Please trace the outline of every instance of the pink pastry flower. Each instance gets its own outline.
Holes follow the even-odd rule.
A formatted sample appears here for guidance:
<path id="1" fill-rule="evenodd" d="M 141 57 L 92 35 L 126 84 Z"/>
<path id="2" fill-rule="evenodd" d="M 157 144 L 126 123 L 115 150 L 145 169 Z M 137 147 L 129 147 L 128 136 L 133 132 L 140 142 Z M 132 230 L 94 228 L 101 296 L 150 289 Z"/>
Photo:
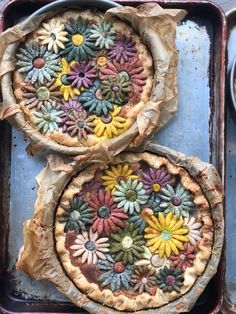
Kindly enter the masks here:
<path id="1" fill-rule="evenodd" d="M 76 63 L 71 67 L 71 71 L 67 74 L 68 80 L 72 82 L 71 84 L 73 87 L 77 87 L 78 89 L 82 87 L 88 88 L 93 85 L 93 79 L 95 79 L 97 75 L 97 71 L 96 70 L 92 65 L 91 63 L 82 62 L 80 63 Z"/>
<path id="2" fill-rule="evenodd" d="M 111 232 L 115 234 L 117 227 L 124 228 L 125 224 L 123 220 L 129 217 L 124 213 L 122 209 L 118 209 L 113 197 L 112 196 L 111 191 L 107 191 L 99 190 L 98 195 L 91 195 L 90 207 L 95 211 L 94 221 L 92 227 L 93 231 L 97 231 L 99 235 L 104 231 L 109 236 Z"/>
<path id="3" fill-rule="evenodd" d="M 195 257 L 196 247 L 193 246 L 189 243 L 185 243 L 184 246 L 184 250 L 180 251 L 178 256 L 172 255 L 170 257 L 171 262 L 172 260 L 172 265 L 173 267 L 181 269 L 185 271 L 188 267 L 192 267 L 194 263 Z"/>
<path id="4" fill-rule="evenodd" d="M 136 47 L 134 46 L 136 45 L 135 41 L 132 40 L 132 38 L 127 38 L 126 35 L 122 35 L 120 38 L 116 39 L 114 45 L 110 50 L 108 53 L 108 55 L 111 59 L 115 59 L 118 63 L 119 62 L 123 63 L 128 62 L 129 59 L 134 57 L 136 55 L 137 51 Z"/>
<path id="5" fill-rule="evenodd" d="M 201 223 L 197 222 L 195 218 L 193 217 L 188 217 L 190 218 L 185 218 L 185 225 L 188 227 L 189 231 L 188 235 L 187 235 L 189 239 L 191 244 L 194 246 L 196 246 L 198 241 L 200 241 L 202 239 L 200 229 L 202 227 Z"/>
<path id="6" fill-rule="evenodd" d="M 89 231 L 82 231 L 82 234 L 78 235 L 76 239 L 75 240 L 75 244 L 73 244 L 70 248 L 70 249 L 75 251 L 76 252 L 72 255 L 75 257 L 81 257 L 81 259 L 82 263 L 88 262 L 86 263 L 90 264 L 96 264 L 99 258 L 103 260 L 107 259 L 105 254 L 109 252 L 109 248 L 110 244 L 108 242 L 108 238 L 98 238 L 98 233 L 96 232 L 94 233 L 91 227 Z"/>

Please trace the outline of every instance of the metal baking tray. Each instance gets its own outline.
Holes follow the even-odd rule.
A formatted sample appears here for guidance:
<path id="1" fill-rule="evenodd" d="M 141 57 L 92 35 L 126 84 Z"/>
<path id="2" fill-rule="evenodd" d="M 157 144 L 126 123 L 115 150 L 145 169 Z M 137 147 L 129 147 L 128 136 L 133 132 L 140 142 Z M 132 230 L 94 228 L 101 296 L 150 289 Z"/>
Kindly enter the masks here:
<path id="1" fill-rule="evenodd" d="M 224 182 L 225 171 L 224 148 L 224 108 L 225 66 L 226 22 L 224 14 L 221 9 L 212 3 L 205 1 L 179 1 L 163 0 L 165 1 L 156 1 L 166 8 L 182 8 L 188 11 L 186 18 L 178 25 L 176 42 L 179 52 L 179 109 L 177 115 L 153 139 L 162 144 L 189 155 L 195 155 L 205 161 L 213 163 L 217 168 Z M 0 313 L 53 312 L 60 313 L 79 311 L 51 285 L 47 283 L 34 281 L 19 273 L 15 268 L 15 264 L 19 249 L 22 244 L 22 222 L 32 216 L 37 190 L 37 186 L 34 178 L 42 168 L 45 162 L 45 156 L 28 157 L 25 152 L 26 143 L 23 139 L 21 134 L 11 128 L 7 122 L 2 122 L 0 126 L 0 191 L 0 237 L 1 241 L 0 252 Z M 223 268 L 223 263 L 221 263 L 217 275 L 212 279 L 191 313 L 196 314 L 219 313 L 223 296 L 222 288 Z M 15 24 L 45 4 L 52 1 L 40 0 L 35 1 L 23 0 L 13 0 L 3 10 L 0 19 L 0 26 L 2 30 Z M 124 0 L 119 2 L 124 5 L 136 6 L 147 1 L 128 1 Z M 85 311 L 79 310 L 80 314 Z"/>
<path id="2" fill-rule="evenodd" d="M 226 171 L 227 175 L 226 180 L 226 210 L 225 214 L 227 226 L 226 230 L 225 261 L 225 277 L 224 300 L 222 310 L 222 312 L 227 314 L 236 313 L 236 270 L 235 266 L 236 262 L 236 248 L 234 244 L 236 239 L 236 231 L 235 227 L 236 221 L 235 214 L 236 192 L 235 194 L 236 184 L 236 111 L 231 97 L 230 88 L 230 75 L 233 64 L 236 57 L 236 8 L 231 10 L 227 13 L 228 31 L 228 42 L 227 47 L 228 51 L 227 84 L 227 98 L 226 105 L 227 103 L 226 116 Z"/>

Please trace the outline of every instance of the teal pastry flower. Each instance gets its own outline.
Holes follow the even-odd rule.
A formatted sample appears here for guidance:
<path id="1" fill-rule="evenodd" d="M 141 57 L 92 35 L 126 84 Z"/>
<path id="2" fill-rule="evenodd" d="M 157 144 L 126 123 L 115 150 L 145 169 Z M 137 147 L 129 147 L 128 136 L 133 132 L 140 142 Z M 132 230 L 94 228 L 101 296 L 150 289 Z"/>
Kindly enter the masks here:
<path id="1" fill-rule="evenodd" d="M 120 73 L 114 77 L 110 76 L 107 80 L 103 80 L 101 83 L 101 88 L 102 94 L 104 98 L 112 103 L 116 104 L 121 105 L 128 101 L 128 93 L 132 90 L 131 83 L 129 79 L 129 76 L 124 73 Z"/>
<path id="2" fill-rule="evenodd" d="M 135 215 L 129 218 L 129 221 L 134 224 L 134 226 L 140 230 L 140 232 L 143 232 L 146 226 L 146 222 L 144 218 L 140 215 L 136 214 L 138 215 Z"/>
<path id="3" fill-rule="evenodd" d="M 107 116 L 109 112 L 109 111 L 113 111 L 113 105 L 107 100 L 103 98 L 101 93 L 100 86 L 100 81 L 96 80 L 94 83 L 93 87 L 92 87 L 84 92 L 82 94 L 79 98 L 80 102 L 82 103 L 84 108 L 90 113 L 94 113 L 98 116 L 104 115 Z"/>
<path id="4" fill-rule="evenodd" d="M 160 269 L 159 273 L 157 276 L 157 281 L 159 288 L 163 290 L 163 292 L 169 292 L 175 291 L 180 294 L 181 290 L 180 290 L 183 285 L 184 278 L 183 273 L 180 269 L 176 268 L 169 268 L 166 266 L 163 267 L 165 268 Z"/>
<path id="5" fill-rule="evenodd" d="M 91 224 L 93 219 L 93 209 L 90 208 L 88 203 L 85 203 L 81 197 L 76 196 L 69 200 L 69 205 L 71 206 L 67 207 L 62 205 L 61 206 L 64 210 L 64 211 L 60 217 L 59 215 L 58 221 L 61 223 L 66 223 L 64 228 L 64 232 L 68 232 L 69 230 L 73 231 L 73 229 L 76 233 L 80 233 L 81 231 L 86 229 L 86 226 Z"/>
<path id="6" fill-rule="evenodd" d="M 59 126 L 58 126 L 62 121 L 61 116 L 64 112 L 61 109 L 60 105 L 58 105 L 54 102 L 55 103 L 49 103 L 46 105 L 41 107 L 41 111 L 37 112 L 34 112 L 35 119 L 35 123 L 40 131 L 41 129 L 44 134 L 48 132 L 52 133 L 59 130 Z"/>
<path id="7" fill-rule="evenodd" d="M 133 266 L 129 265 L 124 265 L 124 263 L 120 261 L 121 262 L 117 262 L 109 255 L 107 255 L 107 259 L 105 260 L 98 260 L 97 264 L 101 272 L 101 274 L 98 278 L 98 280 L 101 284 L 102 288 L 103 287 L 109 286 L 112 292 L 119 290 L 124 289 L 128 290 L 130 287 L 130 282 L 131 274 L 133 270 Z"/>
<path id="8" fill-rule="evenodd" d="M 43 84 L 57 76 L 57 72 L 61 71 L 61 64 L 57 54 L 56 54 L 51 51 L 47 51 L 47 46 L 40 46 L 34 41 L 30 43 L 26 43 L 24 47 L 20 48 L 20 52 L 17 56 L 17 60 L 16 64 L 18 68 L 18 72 L 26 74 L 25 81 L 29 81 L 33 84 L 36 82 Z"/>
<path id="9" fill-rule="evenodd" d="M 65 49 L 61 51 L 61 55 L 65 56 L 66 59 L 70 62 L 74 60 L 79 61 L 87 60 L 94 56 L 94 51 L 96 48 L 92 39 L 91 38 L 91 28 L 88 20 L 80 18 L 79 17 L 77 21 L 71 19 L 71 24 L 67 24 L 66 23 L 65 28 L 68 33 L 67 37 L 69 40 L 65 45 Z"/>
<path id="10" fill-rule="evenodd" d="M 146 206 L 145 204 L 145 207 L 152 209 L 156 215 L 158 212 L 162 212 L 165 210 L 159 206 L 161 202 L 161 200 L 158 194 L 154 192 L 149 196 Z"/>
<path id="11" fill-rule="evenodd" d="M 121 261 L 125 264 L 132 264 L 141 258 L 144 251 L 144 246 L 145 242 L 143 234 L 138 233 L 141 231 L 132 223 L 127 222 L 124 229 L 119 228 L 116 233 L 112 233 L 110 236 L 110 253 L 114 255 L 115 261 Z"/>
<path id="12" fill-rule="evenodd" d="M 193 195 L 189 191 L 185 189 L 181 183 L 178 183 L 178 184 L 175 189 L 170 185 L 169 184 L 164 188 L 162 188 L 160 194 L 161 202 L 159 206 L 159 207 L 163 209 L 165 213 L 167 213 L 171 212 L 175 215 L 178 216 L 182 215 L 184 217 L 188 217 L 189 215 L 190 210 L 192 210 L 195 206 L 195 205 L 192 199 L 193 199 Z"/>
<path id="13" fill-rule="evenodd" d="M 111 29 L 112 25 L 111 23 L 107 21 L 103 21 L 100 25 L 93 25 L 91 31 L 91 36 L 90 36 L 94 41 L 95 39 L 95 46 L 99 46 L 100 49 L 106 48 L 107 49 L 114 45 L 115 35 L 115 31 L 112 31 Z"/>
<path id="14" fill-rule="evenodd" d="M 148 197 L 149 196 L 145 195 L 145 191 L 143 187 L 143 183 L 138 181 L 139 180 L 132 180 L 130 177 L 126 182 L 122 180 L 121 179 L 120 184 L 114 186 L 116 190 L 113 193 L 115 202 L 118 202 L 117 207 L 120 208 L 124 208 L 124 212 L 132 214 L 136 211 L 138 214 L 140 211 L 140 205 L 142 205 L 146 204 Z"/>

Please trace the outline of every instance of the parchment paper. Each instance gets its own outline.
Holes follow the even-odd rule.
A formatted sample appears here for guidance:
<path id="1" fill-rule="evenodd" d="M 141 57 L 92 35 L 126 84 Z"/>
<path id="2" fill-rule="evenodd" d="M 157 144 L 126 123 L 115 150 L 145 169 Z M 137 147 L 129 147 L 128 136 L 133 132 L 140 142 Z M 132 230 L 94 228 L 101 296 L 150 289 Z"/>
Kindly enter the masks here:
<path id="1" fill-rule="evenodd" d="M 3 102 L 0 108 L 0 119 L 6 119 L 14 126 L 21 130 L 24 134 L 26 138 L 30 140 L 32 144 L 28 151 L 33 154 L 45 150 L 56 151 L 64 154 L 79 155 L 77 160 L 86 160 L 97 155 L 111 157 L 119 153 L 129 146 L 132 147 L 138 146 L 152 133 L 160 128 L 167 123 L 172 116 L 176 113 L 178 96 L 177 83 L 177 70 L 178 56 L 175 44 L 176 30 L 176 23 L 182 19 L 186 14 L 186 10 L 162 9 L 158 4 L 150 3 L 146 3 L 136 8 L 132 7 L 120 7 L 111 9 L 106 12 L 106 16 L 116 16 L 126 22 L 130 23 L 137 33 L 138 32 L 143 42 L 148 46 L 153 57 L 154 65 L 154 79 L 152 93 L 150 99 L 146 104 L 144 109 L 138 114 L 136 122 L 126 132 L 119 136 L 91 147 L 67 147 L 59 144 L 43 136 L 36 128 L 32 126 L 26 121 L 23 113 L 17 104 L 12 87 L 12 73 L 15 69 L 15 54 L 20 42 L 24 40 L 26 35 L 37 29 L 41 21 L 46 18 L 59 13 L 60 12 L 49 12 L 36 18 L 30 18 L 3 33 L 0 37 L 1 42 L 0 57 L 1 62 L 0 67 L 0 71 L 1 87 Z"/>
<path id="2" fill-rule="evenodd" d="M 34 279 L 41 280 L 45 279 L 55 284 L 59 291 L 67 295 L 73 303 L 79 307 L 82 307 L 90 313 L 117 314 L 120 312 L 101 305 L 96 302 L 92 301 L 83 294 L 77 288 L 66 275 L 62 268 L 54 248 L 53 225 L 54 227 L 54 212 L 59 198 L 68 182 L 81 170 L 91 163 L 91 161 L 84 163 L 83 167 L 78 163 L 69 159 L 63 159 L 49 154 L 47 165 L 37 177 L 37 181 L 39 185 L 38 197 L 36 202 L 34 215 L 32 219 L 25 222 L 24 227 L 24 247 L 22 247 L 17 264 L 18 269 Z M 167 158 L 175 165 L 185 168 L 201 187 L 210 205 L 214 227 L 214 240 L 211 257 L 203 275 L 197 279 L 193 287 L 184 295 L 178 299 L 158 309 L 138 311 L 135 313 L 144 314 L 159 314 L 164 313 L 172 314 L 186 312 L 190 311 L 208 283 L 217 271 L 217 267 L 220 259 L 223 242 L 224 232 L 223 203 L 223 192 L 220 178 L 215 168 L 211 165 L 203 162 L 195 157 L 187 157 L 166 147 L 153 143 L 149 142 L 141 149 L 135 149 L 136 154 L 144 151 L 153 153 Z M 120 162 L 126 159 L 126 152 L 115 157 L 115 161 Z M 132 155 L 129 154 L 129 162 L 132 162 Z"/>

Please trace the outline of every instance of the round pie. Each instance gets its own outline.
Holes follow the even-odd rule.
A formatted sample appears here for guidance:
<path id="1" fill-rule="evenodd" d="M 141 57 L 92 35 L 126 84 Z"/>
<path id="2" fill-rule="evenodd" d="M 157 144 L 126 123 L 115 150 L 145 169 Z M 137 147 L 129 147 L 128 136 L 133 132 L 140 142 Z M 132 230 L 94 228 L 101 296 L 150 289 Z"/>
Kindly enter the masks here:
<path id="1" fill-rule="evenodd" d="M 54 233 L 56 244 L 56 252 L 63 268 L 76 287 L 90 299 L 117 310 L 134 311 L 161 307 L 179 298 L 188 292 L 194 285 L 197 279 L 203 275 L 212 253 L 214 234 L 214 229 L 210 205 L 200 186 L 190 174 L 183 168 L 175 165 L 166 158 L 149 153 L 127 154 L 125 158 L 117 158 L 112 165 L 92 165 L 82 171 L 68 184 L 63 193 L 56 211 Z"/>
<path id="2" fill-rule="evenodd" d="M 71 147 L 90 147 L 102 142 L 119 136 L 128 130 L 136 120 L 138 114 L 145 106 L 150 97 L 153 84 L 153 67 L 152 58 L 147 48 L 142 42 L 138 34 L 127 24 L 115 18 L 104 19 L 104 14 L 87 10 L 82 11 L 68 11 L 45 20 L 37 30 L 28 35 L 25 42 L 19 46 L 16 55 L 16 70 L 13 79 L 14 94 L 27 122 L 44 136 L 60 145 Z"/>

